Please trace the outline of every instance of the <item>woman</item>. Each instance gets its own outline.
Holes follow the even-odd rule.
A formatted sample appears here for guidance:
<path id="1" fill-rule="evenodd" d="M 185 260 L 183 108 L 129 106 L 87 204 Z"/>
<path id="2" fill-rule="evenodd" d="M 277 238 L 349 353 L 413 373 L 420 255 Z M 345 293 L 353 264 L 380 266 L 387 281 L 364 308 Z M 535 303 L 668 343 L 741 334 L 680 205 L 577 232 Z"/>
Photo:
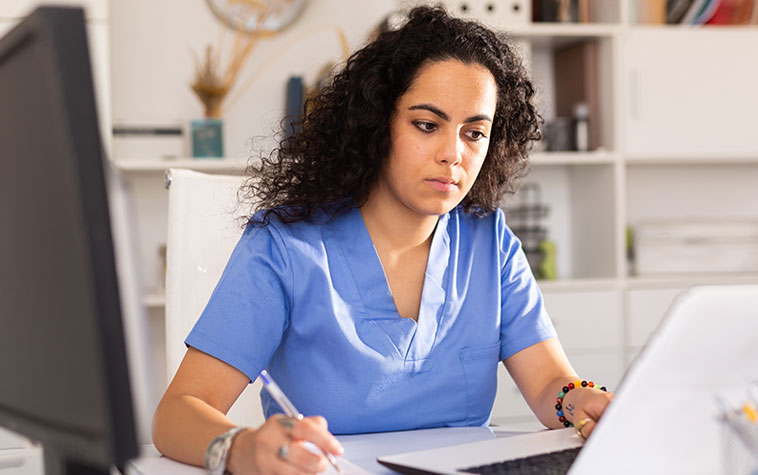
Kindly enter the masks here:
<path id="1" fill-rule="evenodd" d="M 248 224 L 205 311 L 187 339 L 189 350 L 155 414 L 154 443 L 165 456 L 200 465 L 212 439 L 220 434 L 231 447 L 223 463 L 232 473 L 314 473 L 326 468 L 326 459 L 302 446 L 308 440 L 329 454 L 340 455 L 341 448 L 326 426 L 336 433 L 372 432 L 446 426 L 487 426 L 495 394 L 497 363 L 502 360 L 534 412 L 545 426 L 556 428 L 575 422 L 581 436 L 588 436 L 612 396 L 598 389 L 580 386 L 564 394 L 565 417 L 556 416 L 556 399 L 563 388 L 578 379 L 558 342 L 525 256 L 497 206 L 504 192 L 511 192 L 524 171 L 531 142 L 539 137 L 532 85 L 512 48 L 483 26 L 449 17 L 443 10 L 420 6 L 410 13 L 408 22 L 398 30 L 384 33 L 352 56 L 330 85 L 309 103 L 302 127 L 253 172 L 246 193 L 262 200 Z M 248 383 L 266 368 L 306 418 L 287 419 L 267 394 L 261 394 L 267 421 L 261 427 L 237 429 L 224 415 Z"/>

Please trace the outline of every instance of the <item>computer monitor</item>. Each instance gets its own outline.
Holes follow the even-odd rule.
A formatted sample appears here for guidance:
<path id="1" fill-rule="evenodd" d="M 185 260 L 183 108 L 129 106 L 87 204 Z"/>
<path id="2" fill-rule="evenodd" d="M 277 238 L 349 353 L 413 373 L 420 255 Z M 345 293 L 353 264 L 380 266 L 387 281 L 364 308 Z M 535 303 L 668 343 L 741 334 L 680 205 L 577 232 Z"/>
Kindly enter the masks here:
<path id="1" fill-rule="evenodd" d="M 46 8 L 37 9 L 0 41 L 0 425 L 42 444 L 46 474 L 109 473 L 109 466 L 120 466 L 138 454 L 120 301 L 103 164 L 104 154 L 99 132 L 83 10 L 76 8 Z"/>

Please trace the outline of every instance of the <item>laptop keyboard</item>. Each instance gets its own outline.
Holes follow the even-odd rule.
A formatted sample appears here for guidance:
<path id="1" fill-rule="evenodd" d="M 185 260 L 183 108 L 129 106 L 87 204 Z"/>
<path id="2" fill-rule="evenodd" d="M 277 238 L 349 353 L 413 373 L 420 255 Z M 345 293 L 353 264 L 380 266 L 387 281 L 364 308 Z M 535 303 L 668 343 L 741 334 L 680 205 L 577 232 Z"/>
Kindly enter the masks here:
<path id="1" fill-rule="evenodd" d="M 569 449 L 542 454 L 485 465 L 458 470 L 462 472 L 490 475 L 500 474 L 507 475 L 524 475 L 528 474 L 551 475 L 563 475 L 567 473 L 571 465 L 578 454 L 581 447 L 577 447 Z"/>

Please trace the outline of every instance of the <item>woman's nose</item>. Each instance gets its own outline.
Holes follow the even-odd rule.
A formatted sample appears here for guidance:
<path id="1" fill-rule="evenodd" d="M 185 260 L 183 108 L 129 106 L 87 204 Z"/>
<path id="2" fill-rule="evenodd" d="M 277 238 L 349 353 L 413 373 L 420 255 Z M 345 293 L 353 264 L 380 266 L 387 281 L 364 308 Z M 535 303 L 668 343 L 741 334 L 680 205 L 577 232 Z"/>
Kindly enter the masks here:
<path id="1" fill-rule="evenodd" d="M 437 152 L 438 156 L 438 162 L 450 165 L 458 164 L 461 160 L 463 143 L 457 132 L 455 133 L 445 134 L 442 138 Z"/>

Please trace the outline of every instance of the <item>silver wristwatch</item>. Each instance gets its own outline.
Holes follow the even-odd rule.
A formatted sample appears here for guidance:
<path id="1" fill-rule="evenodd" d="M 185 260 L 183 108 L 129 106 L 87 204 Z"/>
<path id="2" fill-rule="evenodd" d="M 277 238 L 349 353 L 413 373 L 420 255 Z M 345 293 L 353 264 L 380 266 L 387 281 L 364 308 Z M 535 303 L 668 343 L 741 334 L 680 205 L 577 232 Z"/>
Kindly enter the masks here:
<path id="1" fill-rule="evenodd" d="M 230 449 L 235 437 L 244 427 L 235 427 L 213 439 L 206 450 L 204 461 L 204 465 L 210 475 L 223 475 L 226 471 L 226 467 Z"/>

